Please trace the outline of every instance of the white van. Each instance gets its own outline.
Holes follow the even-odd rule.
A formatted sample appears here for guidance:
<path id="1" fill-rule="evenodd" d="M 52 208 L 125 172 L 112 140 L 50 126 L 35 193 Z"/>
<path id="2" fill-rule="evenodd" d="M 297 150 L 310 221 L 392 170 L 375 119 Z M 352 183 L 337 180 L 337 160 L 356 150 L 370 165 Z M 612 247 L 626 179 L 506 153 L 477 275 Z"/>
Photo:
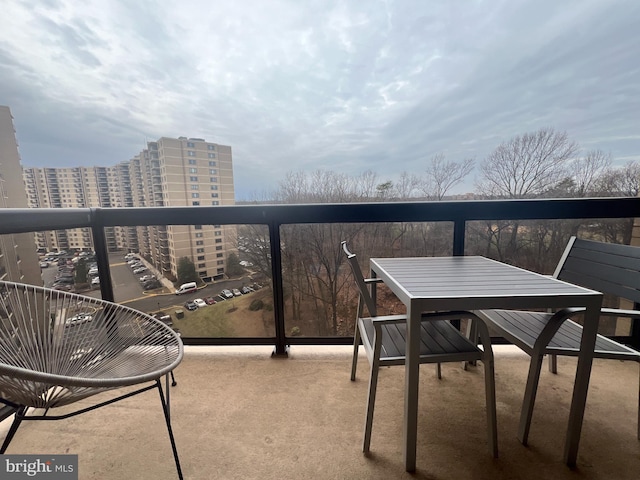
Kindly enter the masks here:
<path id="1" fill-rule="evenodd" d="M 189 283 L 182 284 L 175 292 L 176 295 L 178 295 L 186 293 L 193 292 L 197 290 L 197 286 L 196 282 L 187 282 Z"/>

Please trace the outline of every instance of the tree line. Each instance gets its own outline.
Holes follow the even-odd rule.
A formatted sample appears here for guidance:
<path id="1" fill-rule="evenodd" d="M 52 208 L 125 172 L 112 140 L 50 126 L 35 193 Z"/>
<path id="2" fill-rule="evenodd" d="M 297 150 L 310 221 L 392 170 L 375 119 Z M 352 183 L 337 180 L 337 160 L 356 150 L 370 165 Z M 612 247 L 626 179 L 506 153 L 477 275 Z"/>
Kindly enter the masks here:
<path id="1" fill-rule="evenodd" d="M 640 165 L 636 160 L 614 168 L 611 155 L 599 150 L 581 152 L 578 145 L 564 132 L 544 128 L 537 131 L 516 136 L 502 143 L 478 163 L 475 159 L 449 160 L 442 154 L 436 154 L 426 162 L 424 172 L 419 174 L 401 173 L 396 181 L 382 180 L 371 170 L 355 176 L 329 171 L 289 172 L 272 195 L 273 202 L 294 204 L 423 200 L 441 201 L 476 169 L 475 199 L 572 198 L 606 196 L 637 196 L 640 188 Z M 303 335 L 348 335 L 352 333 L 356 302 L 353 284 L 339 244 L 346 239 L 364 267 L 371 256 L 435 256 L 452 254 L 452 224 L 445 222 L 412 223 L 396 222 L 381 224 L 308 224 L 284 226 L 281 231 L 283 271 L 287 325 L 300 328 Z M 570 236 L 575 235 L 616 243 L 630 243 L 634 219 L 608 219 L 583 221 L 577 220 L 492 221 L 470 222 L 465 235 L 466 254 L 480 254 L 546 274 L 552 272 Z M 270 277 L 269 237 L 266 227 L 249 225 L 238 228 L 245 255 L 264 276 Z"/>

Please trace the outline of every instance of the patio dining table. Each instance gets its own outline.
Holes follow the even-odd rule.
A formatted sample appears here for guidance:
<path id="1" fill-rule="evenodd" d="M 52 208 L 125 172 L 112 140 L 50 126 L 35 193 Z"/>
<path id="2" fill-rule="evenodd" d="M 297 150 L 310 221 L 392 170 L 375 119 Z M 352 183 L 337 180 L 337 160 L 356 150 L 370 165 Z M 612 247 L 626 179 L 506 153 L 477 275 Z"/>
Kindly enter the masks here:
<path id="1" fill-rule="evenodd" d="M 421 313 L 432 311 L 492 309 L 520 309 L 585 307 L 584 326 L 575 379 L 564 450 L 564 460 L 568 466 L 575 467 L 590 376 L 602 297 L 602 293 L 480 256 L 370 258 L 371 275 L 381 279 L 404 304 L 407 310 L 407 339 L 405 372 L 404 419 L 404 459 L 406 471 L 413 472 L 416 468 L 420 334 L 413 334 L 420 331 Z"/>

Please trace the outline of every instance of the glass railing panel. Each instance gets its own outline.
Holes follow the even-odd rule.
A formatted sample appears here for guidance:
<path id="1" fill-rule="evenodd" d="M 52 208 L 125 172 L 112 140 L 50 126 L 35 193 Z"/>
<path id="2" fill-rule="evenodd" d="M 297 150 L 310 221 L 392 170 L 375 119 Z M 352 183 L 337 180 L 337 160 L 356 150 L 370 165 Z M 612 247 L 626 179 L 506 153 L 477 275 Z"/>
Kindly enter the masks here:
<path id="1" fill-rule="evenodd" d="M 547 275 L 552 275 L 571 236 L 577 236 L 584 239 L 622 244 L 633 244 L 634 218 L 600 219 L 526 220 L 477 221 L 468 223 L 465 238 L 465 255 L 481 255 Z M 626 318 L 604 317 L 600 319 L 599 331 L 602 335 L 623 337 L 632 335 L 632 320 Z M 605 296 L 604 306 L 614 308 L 634 308 L 629 301 L 611 296 Z M 577 321 L 582 322 L 578 316 Z"/>
<path id="2" fill-rule="evenodd" d="M 340 245 L 343 240 L 347 241 L 351 251 L 356 254 L 364 274 L 368 275 L 370 257 L 433 256 L 452 255 L 453 226 L 449 222 L 428 223 L 316 224 L 304 224 L 288 225 L 281 227 L 282 259 L 286 335 L 290 337 L 336 337 L 353 335 L 358 297 L 352 274 Z M 378 302 L 381 314 L 402 313 L 405 307 L 382 284 L 378 289 Z"/>
<path id="3" fill-rule="evenodd" d="M 270 245 L 267 227 L 261 226 L 203 225 L 137 227 L 146 230 L 135 247 L 123 245 L 116 251 L 109 252 L 109 262 L 115 301 L 156 316 L 169 324 L 185 338 L 274 337 L 274 321 L 273 298 L 270 277 Z"/>

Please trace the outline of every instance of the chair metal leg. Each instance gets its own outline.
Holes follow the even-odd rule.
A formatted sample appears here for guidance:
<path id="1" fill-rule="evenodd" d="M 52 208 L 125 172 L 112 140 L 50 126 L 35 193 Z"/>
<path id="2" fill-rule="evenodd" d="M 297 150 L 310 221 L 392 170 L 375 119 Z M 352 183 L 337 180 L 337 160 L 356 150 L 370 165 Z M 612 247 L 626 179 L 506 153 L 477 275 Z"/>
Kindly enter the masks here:
<path id="1" fill-rule="evenodd" d="M 489 435 L 489 448 L 490 452 L 494 458 L 498 458 L 497 419 L 496 403 L 495 380 L 495 372 L 493 355 L 487 355 L 483 361 L 484 367 L 486 403 L 487 419 L 487 423 Z"/>
<path id="2" fill-rule="evenodd" d="M 20 425 L 26 412 L 27 408 L 22 406 L 18 411 L 15 412 L 13 421 L 2 445 L 0 448 L 0 454 L 4 454 Z"/>
<path id="3" fill-rule="evenodd" d="M 183 480 L 183 476 L 173 433 L 170 420 L 169 410 L 162 387 L 161 380 L 157 378 L 156 383 L 159 393 L 168 432 L 179 479 Z"/>
<path id="4" fill-rule="evenodd" d="M 366 418 L 363 445 L 363 452 L 367 454 L 370 450 L 371 437 L 376 393 L 377 389 L 377 384 L 379 369 L 379 354 L 374 356 L 371 368 L 368 396 Z"/>
<path id="5" fill-rule="evenodd" d="M 358 324 L 356 319 L 356 326 L 354 336 L 353 355 L 352 362 L 351 377 L 351 381 L 355 381 L 356 377 L 357 364 L 358 358 L 360 339 L 360 332 Z"/>
<path id="6" fill-rule="evenodd" d="M 177 385 L 177 381 L 175 379 L 174 372 L 172 371 L 170 372 L 171 380 L 171 386 L 175 386 Z"/>
<path id="7" fill-rule="evenodd" d="M 548 362 L 549 371 L 554 374 L 557 374 L 557 355 L 552 354 L 548 354 Z"/>
<path id="8" fill-rule="evenodd" d="M 437 363 L 436 366 L 436 374 L 438 379 L 442 379 L 442 372 L 441 363 Z"/>
<path id="9" fill-rule="evenodd" d="M 530 366 L 523 401 L 518 432 L 518 438 L 523 445 L 527 445 L 535 400 L 544 355 L 533 353 L 531 356 Z"/>

